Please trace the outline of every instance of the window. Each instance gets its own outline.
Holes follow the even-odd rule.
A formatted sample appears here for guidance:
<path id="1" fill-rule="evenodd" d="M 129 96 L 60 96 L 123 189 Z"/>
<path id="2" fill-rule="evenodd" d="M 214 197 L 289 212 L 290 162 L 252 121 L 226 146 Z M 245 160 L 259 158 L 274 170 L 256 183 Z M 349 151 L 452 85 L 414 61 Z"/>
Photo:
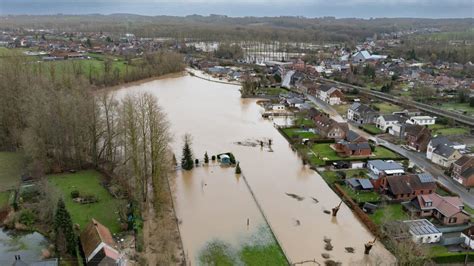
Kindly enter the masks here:
<path id="1" fill-rule="evenodd" d="M 425 202 L 425 207 L 431 207 L 432 206 L 432 202 L 431 201 L 429 202 Z"/>
<path id="2" fill-rule="evenodd" d="M 453 217 L 449 218 L 448 224 L 449 223 L 456 223 L 457 219 L 456 217 Z"/>

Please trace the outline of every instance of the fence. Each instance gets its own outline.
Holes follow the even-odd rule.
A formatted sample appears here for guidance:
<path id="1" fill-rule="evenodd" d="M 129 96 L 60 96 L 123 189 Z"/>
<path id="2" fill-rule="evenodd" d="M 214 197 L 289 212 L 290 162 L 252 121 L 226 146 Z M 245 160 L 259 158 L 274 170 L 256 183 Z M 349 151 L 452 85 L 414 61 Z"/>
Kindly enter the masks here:
<path id="1" fill-rule="evenodd" d="M 291 263 L 287 254 L 287 252 L 286 252 L 281 244 L 281 242 L 278 238 L 276 234 L 274 232 L 270 222 L 267 218 L 263 210 L 254 193 L 245 176 L 245 175 L 242 174 L 242 177 L 248 189 L 262 216 L 269 227 L 270 229 L 270 231 L 278 245 L 283 253 L 288 264 L 291 265 Z"/>

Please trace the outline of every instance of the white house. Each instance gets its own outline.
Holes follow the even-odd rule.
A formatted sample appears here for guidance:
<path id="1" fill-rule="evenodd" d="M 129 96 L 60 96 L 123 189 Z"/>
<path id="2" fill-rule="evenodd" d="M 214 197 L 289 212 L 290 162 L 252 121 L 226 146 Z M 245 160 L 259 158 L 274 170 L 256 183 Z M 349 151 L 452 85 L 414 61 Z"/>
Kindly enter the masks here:
<path id="1" fill-rule="evenodd" d="M 343 94 L 340 90 L 334 87 L 324 86 L 322 86 L 319 91 L 319 98 L 323 101 L 331 105 L 336 105 L 340 104 L 342 100 Z"/>
<path id="2" fill-rule="evenodd" d="M 432 223 L 425 219 L 420 219 L 418 220 L 408 220 L 403 222 L 409 227 L 409 232 L 412 236 L 412 240 L 416 243 L 436 243 L 440 241 L 442 234 Z"/>
<path id="3" fill-rule="evenodd" d="M 466 144 L 460 144 L 452 142 L 445 137 L 441 136 L 440 137 L 436 137 L 431 140 L 428 145 L 427 150 L 427 158 L 434 163 L 443 167 L 447 168 L 453 163 L 461 157 L 462 155 L 459 150 L 466 149 Z"/>
<path id="4" fill-rule="evenodd" d="M 434 125 L 436 120 L 436 117 L 426 116 L 412 116 L 405 122 L 408 124 L 428 125 Z"/>
<path id="5" fill-rule="evenodd" d="M 464 244 L 471 249 L 474 249 L 474 226 L 472 226 L 468 228 L 461 232 L 460 237 L 464 239 Z"/>
<path id="6" fill-rule="evenodd" d="M 380 115 L 376 120 L 376 126 L 383 131 L 386 132 L 390 129 L 396 124 L 402 123 L 407 120 L 401 116 L 397 115 Z"/>
<path id="7" fill-rule="evenodd" d="M 371 172 L 370 176 L 374 179 L 378 179 L 378 178 L 380 174 L 384 174 L 388 176 L 397 175 L 402 175 L 405 173 L 404 168 L 402 165 L 394 161 L 388 160 L 390 161 L 376 160 L 369 160 L 367 163 L 367 167 L 370 171 Z"/>

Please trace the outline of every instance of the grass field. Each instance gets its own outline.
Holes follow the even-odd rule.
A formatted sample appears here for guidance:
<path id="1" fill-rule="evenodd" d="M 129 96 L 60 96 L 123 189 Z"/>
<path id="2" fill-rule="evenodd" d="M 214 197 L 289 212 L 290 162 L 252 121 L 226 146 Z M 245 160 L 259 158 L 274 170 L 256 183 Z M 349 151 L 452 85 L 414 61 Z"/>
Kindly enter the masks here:
<path id="1" fill-rule="evenodd" d="M 337 160 L 355 160 L 363 158 L 358 156 L 352 157 L 341 157 L 330 147 L 331 143 L 320 143 L 318 144 L 314 144 L 311 149 L 314 153 L 318 155 L 319 159 L 332 161 Z M 372 159 L 382 158 L 387 159 L 396 159 L 401 157 L 392 151 L 380 146 L 377 146 L 374 151 L 372 156 L 369 158 Z"/>
<path id="2" fill-rule="evenodd" d="M 346 178 L 358 177 L 365 178 L 368 172 L 366 169 L 351 169 L 349 170 L 344 170 L 326 171 L 322 172 L 321 175 L 326 182 L 330 184 L 340 180 L 340 177 L 339 177 L 337 172 L 343 172 L 346 174 Z"/>
<path id="3" fill-rule="evenodd" d="M 385 221 L 404 220 L 409 219 L 408 215 L 403 211 L 402 206 L 401 204 L 388 204 L 390 205 L 382 206 L 375 211 L 375 213 L 370 216 L 371 218 L 376 224 L 380 225 Z"/>
<path id="4" fill-rule="evenodd" d="M 366 125 L 362 125 L 362 129 L 372 135 L 375 135 L 383 133 L 383 131 L 375 126 L 376 125 L 368 124 L 364 124 Z"/>
<path id="5" fill-rule="evenodd" d="M 347 114 L 347 112 L 351 105 L 349 104 L 342 104 L 340 105 L 334 105 L 332 106 L 337 112 L 339 114 L 342 116 L 346 116 Z"/>
<path id="6" fill-rule="evenodd" d="M 298 117 L 298 118 L 294 120 L 294 125 L 297 126 L 314 127 L 314 121 L 310 119 L 303 117 Z"/>
<path id="7" fill-rule="evenodd" d="M 454 103 L 450 102 L 452 103 L 445 103 L 440 106 L 443 109 L 453 111 L 462 112 L 460 113 L 465 112 L 469 115 L 474 115 L 474 107 L 470 107 L 469 104 L 470 103 Z"/>
<path id="8" fill-rule="evenodd" d="M 312 132 L 306 131 L 299 128 L 287 128 L 282 131 L 290 138 L 292 138 L 296 136 L 300 138 L 313 138 L 318 136 L 318 135 Z"/>
<path id="9" fill-rule="evenodd" d="M 105 188 L 100 183 L 102 177 L 100 173 L 92 170 L 83 171 L 73 174 L 61 174 L 48 176 L 49 182 L 60 190 L 64 198 L 67 209 L 70 213 L 74 223 L 79 224 L 81 229 L 82 229 L 94 218 L 109 228 L 112 233 L 116 233 L 120 231 L 120 228 L 118 212 L 119 207 L 126 202 L 113 198 Z M 73 190 L 77 190 L 82 194 L 95 195 L 99 200 L 99 202 L 90 204 L 80 204 L 73 201 L 70 194 Z"/>
<path id="10" fill-rule="evenodd" d="M 445 136 L 456 135 L 468 135 L 470 132 L 469 128 L 463 127 L 451 127 L 446 125 L 436 124 L 434 125 L 430 125 L 429 127 L 432 131 L 432 135 L 441 135 Z"/>
<path id="11" fill-rule="evenodd" d="M 360 191 L 361 192 L 355 191 L 346 185 L 344 185 L 340 187 L 353 199 L 358 203 L 365 202 L 371 202 L 378 201 L 380 198 L 379 194 L 377 192 L 369 191 L 366 192 Z"/>
<path id="12" fill-rule="evenodd" d="M 379 109 L 379 112 L 383 114 L 390 114 L 397 111 L 401 111 L 403 108 L 400 107 L 400 106 L 389 103 L 384 102 L 382 103 L 376 103 L 372 105 Z"/>
<path id="13" fill-rule="evenodd" d="M 13 188 L 19 184 L 20 179 L 24 162 L 23 156 L 19 153 L 9 152 L 0 152 L 0 191 L 5 191 Z"/>
<path id="14" fill-rule="evenodd" d="M 0 192 L 0 208 L 4 207 L 4 206 L 8 205 L 8 203 L 10 196 L 11 192 L 9 191 L 2 191 L 4 192 Z"/>

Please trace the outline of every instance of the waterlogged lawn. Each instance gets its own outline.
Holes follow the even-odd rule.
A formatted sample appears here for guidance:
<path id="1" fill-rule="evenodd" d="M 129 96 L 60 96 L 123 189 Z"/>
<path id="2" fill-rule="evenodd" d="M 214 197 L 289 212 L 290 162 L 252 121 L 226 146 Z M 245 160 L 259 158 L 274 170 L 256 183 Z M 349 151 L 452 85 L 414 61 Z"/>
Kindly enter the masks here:
<path id="1" fill-rule="evenodd" d="M 201 265 L 217 265 L 221 266 L 234 265 L 249 265 L 253 266 L 268 265 L 276 266 L 281 265 L 288 265 L 287 261 L 282 252 L 279 246 L 267 226 L 261 226 L 252 238 L 245 241 L 239 247 L 235 247 L 229 244 L 219 240 L 214 240 L 210 242 L 204 247 L 199 256 L 199 261 Z"/>
<path id="2" fill-rule="evenodd" d="M 120 206 L 126 202 L 113 198 L 110 194 L 101 184 L 101 174 L 92 170 L 82 171 L 72 174 L 62 174 L 49 176 L 49 182 L 60 190 L 62 194 L 68 211 L 70 212 L 73 222 L 79 224 L 82 230 L 91 220 L 93 218 L 108 227 L 112 233 L 116 233 L 120 231 L 119 217 L 118 212 Z M 88 204 L 82 204 L 74 202 L 71 196 L 72 190 L 78 190 L 83 195 L 95 195 L 99 200 L 99 202 Z"/>
<path id="3" fill-rule="evenodd" d="M 344 158 L 339 156 L 336 151 L 331 148 L 330 143 L 320 143 L 318 144 L 314 144 L 311 149 L 317 156 L 321 160 L 325 159 L 330 161 L 341 160 L 345 161 L 356 160 L 360 160 L 361 158 L 360 156 L 346 157 Z M 402 157 L 390 150 L 380 146 L 376 146 L 374 151 L 370 159 L 377 159 L 381 158 L 386 159 L 397 159 Z"/>

